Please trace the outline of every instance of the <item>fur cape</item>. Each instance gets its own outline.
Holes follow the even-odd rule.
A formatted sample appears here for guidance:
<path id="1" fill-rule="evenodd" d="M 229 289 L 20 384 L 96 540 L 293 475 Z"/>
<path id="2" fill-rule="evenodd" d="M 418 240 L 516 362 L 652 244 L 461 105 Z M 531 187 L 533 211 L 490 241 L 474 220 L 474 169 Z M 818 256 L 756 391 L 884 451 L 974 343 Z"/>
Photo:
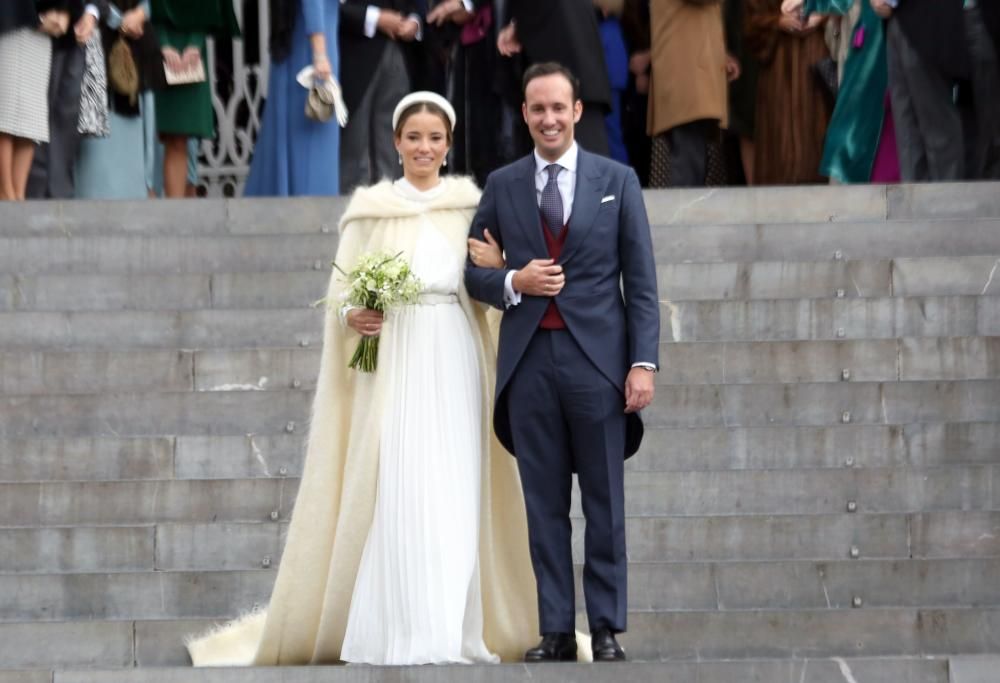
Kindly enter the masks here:
<path id="1" fill-rule="evenodd" d="M 336 310 L 327 309 L 323 351 L 303 474 L 286 544 L 269 607 L 187 642 L 194 666 L 283 665 L 333 663 L 339 660 L 357 571 L 374 512 L 379 454 L 379 426 L 386 397 L 384 378 L 394 371 L 389 357 L 380 357 L 378 371 L 367 376 L 348 369 L 348 362 L 360 336 L 340 323 Z M 484 641 L 503 661 L 519 661 L 527 648 L 536 642 L 538 630 L 536 586 L 529 556 L 524 502 L 514 458 L 499 445 L 489 427 L 483 428 L 479 565 L 484 618 Z M 431 201 L 417 202 L 402 198 L 387 181 L 355 192 L 342 219 L 336 264 L 348 271 L 363 254 L 375 251 L 401 252 L 412 259 L 419 220 L 428 219 L 450 243 L 456 259 L 465 262 L 467 233 L 480 194 L 475 184 L 464 178 L 445 178 L 446 190 Z M 483 390 L 481 398 L 485 425 L 490 425 L 495 372 L 496 325 L 488 321 L 486 308 L 470 299 L 463 286 L 458 298 L 476 338 Z M 334 270 L 326 301 L 339 302 L 344 282 Z M 382 337 L 394 334 L 391 316 L 383 326 Z"/>

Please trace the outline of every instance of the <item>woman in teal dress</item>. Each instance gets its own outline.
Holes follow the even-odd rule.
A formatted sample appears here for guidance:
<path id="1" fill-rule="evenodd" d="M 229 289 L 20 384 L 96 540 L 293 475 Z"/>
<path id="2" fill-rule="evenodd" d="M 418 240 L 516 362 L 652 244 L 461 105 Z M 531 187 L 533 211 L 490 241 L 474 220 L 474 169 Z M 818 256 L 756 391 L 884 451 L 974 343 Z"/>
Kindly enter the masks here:
<path id="1" fill-rule="evenodd" d="M 185 197 L 188 163 L 188 138 L 214 138 L 214 124 L 210 80 L 198 83 L 170 86 L 156 93 L 155 102 L 157 129 L 164 146 L 164 192 L 167 197 Z M 239 30 L 231 0 L 152 0 L 153 22 L 162 47 L 165 66 L 179 70 L 196 63 L 199 58 L 209 76 L 205 41 L 208 34 L 224 37 L 237 37 Z"/>
<path id="2" fill-rule="evenodd" d="M 886 49 L 883 21 L 874 11 L 867 0 L 806 0 L 804 7 L 806 14 L 847 15 L 856 2 L 860 2 L 860 16 L 853 30 L 835 108 L 828 127 L 819 173 L 844 183 L 864 183 L 890 179 L 885 176 L 886 151 L 895 148 L 894 131 L 886 104 L 886 95 L 888 84 Z M 874 174 L 877 155 L 879 172 Z"/>

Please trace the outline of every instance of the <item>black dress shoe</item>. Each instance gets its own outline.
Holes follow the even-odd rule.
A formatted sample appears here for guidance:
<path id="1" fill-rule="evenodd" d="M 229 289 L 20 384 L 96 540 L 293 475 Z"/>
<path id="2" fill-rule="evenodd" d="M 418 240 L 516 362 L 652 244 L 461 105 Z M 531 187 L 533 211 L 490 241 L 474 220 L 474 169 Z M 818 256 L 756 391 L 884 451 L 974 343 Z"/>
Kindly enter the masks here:
<path id="1" fill-rule="evenodd" d="M 575 634 L 557 633 L 546 633 L 538 646 L 530 649 L 524 655 L 524 662 L 536 662 L 577 661 L 577 644 Z"/>
<path id="2" fill-rule="evenodd" d="M 600 629 L 592 634 L 592 644 L 593 660 L 596 662 L 601 662 L 622 661 L 626 660 L 625 652 L 617 642 L 613 633 L 607 629 Z"/>

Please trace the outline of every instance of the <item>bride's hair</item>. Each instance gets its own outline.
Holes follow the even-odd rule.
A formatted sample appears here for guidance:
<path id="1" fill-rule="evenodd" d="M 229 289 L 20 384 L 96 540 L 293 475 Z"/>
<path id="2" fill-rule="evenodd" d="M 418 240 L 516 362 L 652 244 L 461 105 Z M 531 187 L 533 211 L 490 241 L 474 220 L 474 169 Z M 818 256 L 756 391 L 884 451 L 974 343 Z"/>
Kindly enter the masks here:
<path id="1" fill-rule="evenodd" d="M 422 101 L 418 101 L 408 107 L 401 112 L 394 133 L 395 138 L 400 138 L 405 124 L 409 117 L 417 113 L 426 112 L 436 115 L 442 120 L 446 131 L 446 138 L 449 148 L 453 142 L 453 135 L 450 118 L 446 112 L 439 106 L 432 102 Z"/>

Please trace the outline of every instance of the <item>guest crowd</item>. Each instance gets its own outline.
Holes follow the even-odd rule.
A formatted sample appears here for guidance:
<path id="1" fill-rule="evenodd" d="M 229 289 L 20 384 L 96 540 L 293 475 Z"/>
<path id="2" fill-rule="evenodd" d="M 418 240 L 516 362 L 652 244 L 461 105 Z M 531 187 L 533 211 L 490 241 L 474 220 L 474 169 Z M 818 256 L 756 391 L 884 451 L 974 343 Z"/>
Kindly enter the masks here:
<path id="1" fill-rule="evenodd" d="M 245 192 L 249 195 L 332 195 L 401 174 L 391 130 L 392 109 L 405 93 L 423 88 L 447 96 L 459 114 L 448 172 L 472 175 L 481 185 L 492 170 L 526 153 L 532 144 L 522 121 L 520 76 L 529 64 L 556 60 L 580 77 L 583 114 L 575 133 L 583 147 L 633 166 L 645 186 L 666 187 L 738 184 L 853 183 L 1000 178 L 1000 3 L 996 0 L 271 0 L 267 5 L 271 65 L 265 104 Z M 128 198 L 192 195 L 199 140 L 212 139 L 216 129 L 207 68 L 206 37 L 225 39 L 240 35 L 232 0 L 4 0 L 0 5 L 0 198 Z M 306 115 L 315 108 L 315 84 L 338 83 L 349 117 L 343 130 L 328 116 Z M 258 0 L 243 0 L 244 16 L 255 17 Z"/>

